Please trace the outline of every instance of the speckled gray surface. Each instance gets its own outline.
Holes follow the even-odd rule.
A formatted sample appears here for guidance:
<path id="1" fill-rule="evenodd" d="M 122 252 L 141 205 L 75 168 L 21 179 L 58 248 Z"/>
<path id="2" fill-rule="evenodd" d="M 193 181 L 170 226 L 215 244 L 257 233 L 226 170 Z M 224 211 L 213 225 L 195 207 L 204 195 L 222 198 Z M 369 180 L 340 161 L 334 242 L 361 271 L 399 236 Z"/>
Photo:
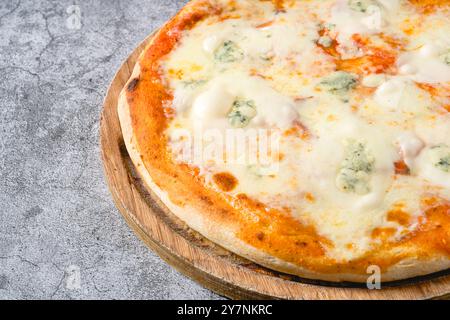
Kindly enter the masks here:
<path id="1" fill-rule="evenodd" d="M 0 5 L 0 265 L 0 299 L 209 299 L 218 297 L 175 271 L 144 246 L 127 226 L 113 204 L 102 173 L 98 142 L 99 118 L 103 96 L 116 70 L 137 44 L 178 10 L 187 0 L 92 0 L 88 1 L 50 0 L 1 0 Z"/>

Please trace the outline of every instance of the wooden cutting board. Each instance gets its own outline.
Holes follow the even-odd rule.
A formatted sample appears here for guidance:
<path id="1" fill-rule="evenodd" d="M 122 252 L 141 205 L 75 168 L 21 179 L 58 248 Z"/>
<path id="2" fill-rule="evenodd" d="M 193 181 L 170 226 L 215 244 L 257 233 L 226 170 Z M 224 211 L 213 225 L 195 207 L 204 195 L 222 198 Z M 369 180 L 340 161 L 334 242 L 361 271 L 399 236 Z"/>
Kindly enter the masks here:
<path id="1" fill-rule="evenodd" d="M 177 270 L 220 295 L 236 299 L 413 299 L 450 298 L 450 272 L 384 285 L 383 290 L 369 290 L 360 285 L 348 283 L 338 284 L 302 279 L 263 268 L 216 245 L 189 228 L 169 211 L 152 192 L 147 189 L 134 169 L 124 144 L 117 113 L 117 102 L 120 91 L 130 77 L 139 55 L 152 36 L 149 36 L 129 57 L 120 68 L 110 86 L 105 99 L 101 119 L 101 149 L 105 175 L 115 203 L 129 225 L 149 247 Z"/>

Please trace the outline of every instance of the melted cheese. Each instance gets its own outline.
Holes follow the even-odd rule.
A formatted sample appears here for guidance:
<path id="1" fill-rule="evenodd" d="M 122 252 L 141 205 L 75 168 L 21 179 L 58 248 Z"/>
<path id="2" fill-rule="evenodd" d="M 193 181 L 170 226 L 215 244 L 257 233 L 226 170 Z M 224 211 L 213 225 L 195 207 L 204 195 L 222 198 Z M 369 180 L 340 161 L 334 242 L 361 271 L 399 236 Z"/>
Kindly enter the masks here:
<path id="1" fill-rule="evenodd" d="M 382 10 L 384 9 L 375 2 L 372 4 L 368 5 L 367 9 L 363 12 L 358 11 L 351 8 L 348 0 L 338 0 L 332 9 L 330 22 L 335 25 L 340 35 L 340 40 L 343 41 L 349 40 L 350 37 L 355 34 L 372 34 L 381 32 L 382 27 L 386 24 Z"/>
<path id="2" fill-rule="evenodd" d="M 226 72 L 228 73 L 215 77 L 206 87 L 203 92 L 200 92 L 192 104 L 191 116 L 193 121 L 199 121 L 206 124 L 209 121 L 215 122 L 216 120 L 225 119 L 231 108 L 234 101 L 241 99 L 253 101 L 257 107 L 257 115 L 252 123 L 257 126 L 270 127 L 275 126 L 283 129 L 290 128 L 293 122 L 297 119 L 298 115 L 295 109 L 296 105 L 293 99 L 277 92 L 265 81 L 257 77 L 252 77 L 242 73 L 236 72 Z M 176 110 L 181 108 L 174 103 Z"/>
<path id="3" fill-rule="evenodd" d="M 439 160 L 439 156 L 444 156 L 436 151 L 437 145 L 432 147 L 427 147 L 420 155 L 416 160 L 414 167 L 414 172 L 419 176 L 425 179 L 431 183 L 438 186 L 448 189 L 450 189 L 450 170 L 445 171 L 437 167 L 436 164 Z M 449 155 L 450 151 L 445 154 Z"/>
<path id="4" fill-rule="evenodd" d="M 230 172 L 238 181 L 236 188 L 228 193 L 233 196 L 243 193 L 262 202 L 269 207 L 285 210 L 304 223 L 314 225 L 320 234 L 332 241 L 333 246 L 327 249 L 327 254 L 337 259 L 354 259 L 365 253 L 376 242 L 371 233 L 377 228 L 396 228 L 394 239 L 414 230 L 421 215 L 421 198 L 428 192 L 450 200 L 450 175 L 434 166 L 430 149 L 439 144 L 450 146 L 450 115 L 441 111 L 449 96 L 450 68 L 441 57 L 443 52 L 450 49 L 449 5 L 424 17 L 409 1 L 374 0 L 364 13 L 350 8 L 348 0 L 291 1 L 287 12 L 275 12 L 270 2 L 244 0 L 236 3 L 230 18 L 210 17 L 184 34 L 177 48 L 167 58 L 160 68 L 175 97 L 172 104 L 176 116 L 167 132 L 175 155 L 191 148 L 192 139 L 184 139 L 187 135 L 196 133 L 196 127 L 202 127 L 201 135 L 211 129 L 218 137 L 233 128 L 228 118 L 237 101 L 245 101 L 256 115 L 244 121 L 244 132 L 255 130 L 274 130 L 282 134 L 277 142 L 281 156 L 267 164 L 227 162 L 207 157 L 193 161 L 210 187 L 215 188 L 213 174 L 220 172 Z M 361 72 L 345 79 L 335 79 L 325 87 L 320 84 L 332 74 L 345 75 L 336 61 L 362 57 L 374 48 L 365 48 L 355 42 L 355 35 L 362 37 L 367 43 L 394 51 L 396 60 L 391 69 L 382 74 Z M 337 178 L 344 164 L 354 162 L 346 172 L 356 175 L 348 177 L 349 182 L 363 176 L 368 192 L 348 192 L 339 187 Z M 362 158 L 348 159 L 348 140 L 362 144 L 374 163 L 360 164 Z M 398 205 L 411 217 L 411 225 L 401 225 L 388 219 L 386 214 Z M 337 57 L 317 44 L 325 25 L 336 44 Z M 394 164 L 402 160 L 410 170 L 410 175 L 396 174 Z M 424 89 L 424 84 L 444 88 L 440 92 Z M 393 46 L 387 39 L 397 39 L 401 45 Z M 215 0 L 220 5 L 230 5 L 224 0 Z"/>
<path id="5" fill-rule="evenodd" d="M 417 135 L 412 132 L 405 132 L 398 136 L 396 141 L 399 148 L 403 157 L 404 161 L 409 168 L 413 168 L 414 165 L 414 161 L 424 147 L 423 141 L 418 138 Z"/>
<path id="6" fill-rule="evenodd" d="M 417 82 L 424 83 L 428 83 L 432 84 L 450 82 L 450 65 L 448 65 L 439 57 L 450 49 L 447 47 L 443 47 L 433 44 L 426 44 L 416 51 L 404 53 L 400 56 L 397 62 L 400 74 L 405 75 Z"/>

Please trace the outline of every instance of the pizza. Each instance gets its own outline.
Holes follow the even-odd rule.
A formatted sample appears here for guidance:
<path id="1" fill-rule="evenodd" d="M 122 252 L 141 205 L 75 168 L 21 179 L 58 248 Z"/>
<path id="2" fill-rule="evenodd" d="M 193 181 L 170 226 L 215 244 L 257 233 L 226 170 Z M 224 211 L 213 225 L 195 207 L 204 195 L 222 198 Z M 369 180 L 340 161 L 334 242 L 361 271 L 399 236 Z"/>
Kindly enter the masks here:
<path id="1" fill-rule="evenodd" d="M 310 279 L 365 282 L 371 269 L 378 268 L 382 281 L 399 280 L 445 270 L 450 267 L 450 37 L 450 0 L 197 0 L 190 2 L 155 34 L 141 55 L 131 77 L 119 97 L 118 112 L 126 146 L 135 166 L 147 185 L 168 208 L 191 228 L 228 250 L 268 268 Z"/>

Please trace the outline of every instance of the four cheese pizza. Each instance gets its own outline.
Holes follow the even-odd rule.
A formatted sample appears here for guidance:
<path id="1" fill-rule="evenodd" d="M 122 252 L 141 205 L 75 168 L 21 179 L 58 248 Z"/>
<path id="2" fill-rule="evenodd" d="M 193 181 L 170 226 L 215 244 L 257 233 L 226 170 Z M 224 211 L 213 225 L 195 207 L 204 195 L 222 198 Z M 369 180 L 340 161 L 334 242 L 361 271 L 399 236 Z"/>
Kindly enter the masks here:
<path id="1" fill-rule="evenodd" d="M 307 278 L 335 281 L 365 281 L 374 265 L 382 271 L 382 281 L 397 280 L 449 269 L 450 260 L 450 0 L 197 0 L 192 1 L 157 33 L 142 54 L 130 79 L 121 94 L 118 108 L 124 139 L 133 162 L 149 187 L 175 215 L 206 237 L 233 252 L 269 268 Z"/>

